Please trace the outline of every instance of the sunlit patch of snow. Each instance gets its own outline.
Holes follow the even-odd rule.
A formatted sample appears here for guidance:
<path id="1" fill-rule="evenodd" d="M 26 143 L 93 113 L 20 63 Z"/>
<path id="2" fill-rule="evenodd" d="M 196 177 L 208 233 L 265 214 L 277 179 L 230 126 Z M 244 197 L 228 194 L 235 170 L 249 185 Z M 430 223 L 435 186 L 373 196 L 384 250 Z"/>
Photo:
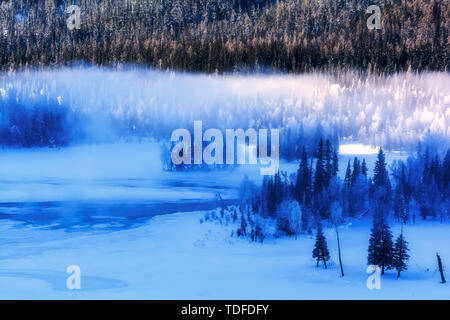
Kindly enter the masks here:
<path id="1" fill-rule="evenodd" d="M 330 84 L 329 92 L 331 96 L 337 96 L 335 97 L 339 96 L 340 92 L 340 88 L 339 84 L 332 84 L 331 86 Z"/>
<path id="2" fill-rule="evenodd" d="M 378 147 L 376 148 L 373 147 L 368 145 L 358 144 L 344 144 L 339 146 L 339 154 L 344 155 L 362 155 L 377 154 L 379 149 Z"/>
<path id="3" fill-rule="evenodd" d="M 344 258 L 345 278 L 340 278 L 335 230 L 324 225 L 332 262 L 327 269 L 317 268 L 310 252 L 314 246 L 314 237 L 307 235 L 275 239 L 266 239 L 263 244 L 251 242 L 240 237 L 230 237 L 231 231 L 237 229 L 240 222 L 223 225 L 216 221 L 200 223 L 206 212 L 185 212 L 176 214 L 155 216 L 147 223 L 135 228 L 116 230 L 112 232 L 99 232 L 98 228 L 74 230 L 70 232 L 60 229 L 37 228 L 29 224 L 18 224 L 5 220 L 0 220 L 0 232 L 2 239 L 0 282 L 0 299 L 252 299 L 448 299 L 448 286 L 441 284 L 436 270 L 435 251 L 439 252 L 445 265 L 449 265 L 450 247 L 445 240 L 448 233 L 448 223 L 441 224 L 429 221 L 421 221 L 403 226 L 411 251 L 408 269 L 397 279 L 395 270 L 388 270 L 381 280 L 381 290 L 368 290 L 366 284 L 367 279 L 366 268 L 367 245 L 371 224 L 371 219 L 354 220 L 340 229 L 340 236 L 344 244 L 342 253 Z M 82 288 L 76 292 L 65 288 L 68 275 L 64 272 L 69 264 L 79 264 L 82 274 Z M 398 222 L 391 227 L 395 237 L 400 233 L 402 226 Z M 220 209 L 214 211 L 216 216 L 220 216 Z"/>

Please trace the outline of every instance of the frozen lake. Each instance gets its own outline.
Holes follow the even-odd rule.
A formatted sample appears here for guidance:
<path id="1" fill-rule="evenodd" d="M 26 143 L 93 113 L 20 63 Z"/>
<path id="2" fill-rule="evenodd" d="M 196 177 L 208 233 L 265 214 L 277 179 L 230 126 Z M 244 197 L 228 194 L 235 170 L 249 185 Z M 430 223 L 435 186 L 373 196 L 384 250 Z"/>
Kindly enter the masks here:
<path id="1" fill-rule="evenodd" d="M 154 216 L 160 214 L 214 209 L 221 204 L 217 195 L 221 196 L 227 204 L 235 203 L 238 196 L 240 184 L 246 174 L 254 183 L 260 183 L 262 179 L 258 166 L 245 165 L 232 170 L 181 172 L 163 172 L 160 163 L 159 146 L 154 143 L 130 143 L 126 144 L 94 145 L 54 149 L 9 150 L 0 153 L 0 213 L 0 219 L 15 220 L 27 224 L 61 228 L 73 231 L 92 228 L 117 229 L 133 226 L 144 223 Z M 365 158 L 370 171 L 373 167 L 377 149 L 355 144 L 341 145 L 340 175 L 344 175 L 347 162 L 356 156 Z M 297 170 L 298 162 L 287 163 L 282 161 L 280 169 L 291 173 Z M 387 153 L 387 162 L 407 158 L 405 153 Z"/>
<path id="2" fill-rule="evenodd" d="M 83 228 L 101 225 L 107 228 L 120 228 L 142 223 L 158 214 L 213 209 L 220 205 L 218 193 L 228 205 L 237 197 L 239 184 L 245 174 L 242 169 L 234 170 L 232 176 L 226 172 L 163 172 L 159 160 L 159 148 L 157 144 L 117 144 L 113 145 L 97 145 L 56 149 L 10 150 L 0 153 L 0 177 L 0 219 L 16 220 L 33 225 L 47 225 L 53 228 Z"/>

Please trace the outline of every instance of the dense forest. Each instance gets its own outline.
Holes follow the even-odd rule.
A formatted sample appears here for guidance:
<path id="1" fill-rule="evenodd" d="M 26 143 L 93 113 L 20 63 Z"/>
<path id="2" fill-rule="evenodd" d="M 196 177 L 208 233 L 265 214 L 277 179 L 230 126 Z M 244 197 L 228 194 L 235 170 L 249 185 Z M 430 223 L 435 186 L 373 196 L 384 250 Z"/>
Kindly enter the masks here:
<path id="1" fill-rule="evenodd" d="M 200 222 L 209 221 L 218 221 L 222 224 L 234 223 L 237 229 L 233 229 L 231 235 L 262 243 L 266 237 L 297 236 L 301 234 L 312 234 L 316 229 L 316 241 L 312 254 L 318 265 L 323 262 L 326 269 L 330 255 L 322 228 L 324 222 L 334 228 L 338 237 L 338 226 L 351 219 L 372 218 L 373 222 L 368 248 L 368 264 L 380 266 L 382 275 L 385 270 L 395 269 L 399 278 L 401 272 L 407 270 L 408 246 L 403 234 L 403 225 L 415 224 L 417 218 L 437 220 L 442 223 L 450 218 L 450 149 L 441 157 L 432 147 L 419 144 L 416 153 L 405 161 L 397 160 L 390 166 L 386 163 L 384 151 L 380 147 L 372 176 L 369 175 L 365 160 L 355 157 L 352 162 L 348 162 L 344 179 L 337 176 L 339 159 L 336 149 L 329 140 L 321 141 L 313 154 L 308 154 L 303 146 L 300 163 L 297 172 L 288 177 L 286 173 L 280 171 L 275 176 L 265 176 L 262 186 L 257 186 L 246 177 L 242 183 L 240 205 L 233 207 L 222 206 L 220 213 L 208 212 Z M 395 241 L 389 224 L 393 219 L 402 225 L 402 230 Z M 341 269 L 342 277 L 345 272 Z"/>
<path id="2" fill-rule="evenodd" d="M 408 72 L 391 76 L 350 72 L 342 72 L 338 75 L 319 73 L 295 75 L 201 75 L 178 72 L 156 71 L 132 67 L 120 70 L 105 67 L 69 68 L 37 72 L 13 72 L 0 76 L 0 146 L 11 147 L 59 147 L 68 145 L 90 143 L 108 143 L 127 140 L 155 139 L 159 141 L 168 141 L 173 130 L 180 128 L 192 129 L 194 121 L 202 120 L 205 128 L 217 128 L 223 132 L 227 129 L 280 129 L 280 156 L 289 161 L 300 159 L 301 146 L 305 145 L 308 153 L 312 153 L 321 138 L 329 138 L 335 145 L 341 138 L 348 138 L 361 143 L 382 146 L 388 150 L 414 151 L 418 141 L 433 140 L 433 144 L 444 152 L 449 146 L 448 101 L 447 84 L 450 80 L 450 74 L 433 72 L 422 73 Z"/>
<path id="3" fill-rule="evenodd" d="M 0 69 L 13 70 L 31 66 L 66 65 L 81 61 L 101 65 L 114 65 L 118 63 L 140 64 L 163 69 L 209 72 L 222 72 L 266 70 L 288 72 L 307 72 L 315 70 L 338 70 L 344 68 L 352 68 L 390 73 L 410 69 L 417 70 L 447 70 L 450 59 L 448 47 L 450 16 L 449 2 L 444 0 L 392 0 L 388 1 L 348 0 L 234 0 L 230 1 L 214 0 L 83 0 L 77 1 L 49 0 L 42 1 L 20 0 L 16 1 L 0 1 Z M 366 24 L 370 15 L 365 11 L 371 4 L 378 4 L 381 9 L 381 29 L 369 30 Z M 66 23 L 69 15 L 65 11 L 74 2 L 81 8 L 80 29 L 69 30 Z"/>
<path id="4" fill-rule="evenodd" d="M 309 156 L 303 146 L 302 153 L 297 173 L 290 177 L 281 171 L 273 176 L 266 176 L 261 187 L 257 188 L 249 181 L 244 181 L 242 198 L 244 207 L 248 206 L 250 211 L 262 217 L 271 217 L 276 219 L 279 233 L 290 235 L 303 232 L 310 232 L 310 228 L 316 226 L 319 221 L 326 219 L 331 223 L 338 223 L 342 217 L 358 217 L 369 214 L 386 218 L 391 213 L 401 223 L 415 222 L 418 213 L 423 218 L 439 219 L 441 222 L 448 218 L 450 183 L 450 148 L 443 157 L 428 147 L 423 148 L 420 143 L 416 155 L 409 157 L 407 161 L 397 160 L 390 167 L 386 164 L 384 151 L 380 148 L 372 177 L 369 177 L 365 160 L 355 157 L 353 161 L 348 163 L 344 179 L 338 178 L 338 154 L 328 139 L 325 144 L 321 139 L 316 153 Z M 301 219 L 296 221 L 295 217 L 283 216 L 283 212 L 292 212 L 297 210 L 283 210 L 283 206 L 289 206 L 288 202 L 297 202 L 300 208 Z"/>

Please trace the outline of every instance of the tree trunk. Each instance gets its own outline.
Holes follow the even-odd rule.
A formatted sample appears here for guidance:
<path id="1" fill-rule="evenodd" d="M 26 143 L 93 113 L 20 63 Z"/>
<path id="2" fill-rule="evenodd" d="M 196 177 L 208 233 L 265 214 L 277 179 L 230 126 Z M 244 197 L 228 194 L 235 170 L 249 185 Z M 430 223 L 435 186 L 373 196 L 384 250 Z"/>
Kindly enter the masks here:
<path id="1" fill-rule="evenodd" d="M 327 268 L 327 266 L 325 258 L 323 260 L 325 268 L 326 270 Z"/>
<path id="2" fill-rule="evenodd" d="M 384 275 L 385 270 L 385 266 L 383 264 L 382 269 L 381 275 Z"/>
<path id="3" fill-rule="evenodd" d="M 316 268 L 317 267 L 319 266 L 319 260 L 317 260 Z"/>
<path id="4" fill-rule="evenodd" d="M 339 235 L 337 226 L 335 223 L 335 228 L 337 237 L 338 251 L 338 256 L 340 265 L 341 275 L 343 277 L 344 277 L 344 273 L 343 268 L 341 256 L 340 242 Z"/>
<path id="5" fill-rule="evenodd" d="M 397 278 L 400 278 L 400 275 L 401 271 L 399 270 L 398 269 Z"/>
<path id="6" fill-rule="evenodd" d="M 436 253 L 437 257 L 438 265 L 441 278 L 441 283 L 445 283 L 446 281 L 444 276 L 442 262 L 440 257 L 438 253 Z"/>

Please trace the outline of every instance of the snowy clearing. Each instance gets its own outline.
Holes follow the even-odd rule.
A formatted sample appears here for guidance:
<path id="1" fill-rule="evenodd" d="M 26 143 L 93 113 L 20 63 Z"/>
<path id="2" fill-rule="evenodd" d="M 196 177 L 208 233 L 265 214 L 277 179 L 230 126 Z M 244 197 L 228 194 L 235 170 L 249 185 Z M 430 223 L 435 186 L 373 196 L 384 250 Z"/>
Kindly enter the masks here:
<path id="1" fill-rule="evenodd" d="M 0 224 L 2 247 L 0 259 L 0 299 L 26 298 L 45 299 L 272 299 L 449 299 L 450 287 L 439 283 L 435 254 L 439 250 L 445 265 L 450 265 L 450 246 L 442 239 L 448 239 L 448 226 L 429 221 L 407 226 L 404 231 L 411 247 L 410 269 L 397 281 L 395 271 L 388 271 L 381 281 L 381 290 L 369 290 L 366 286 L 366 258 L 370 221 L 356 221 L 341 228 L 341 242 L 346 276 L 341 279 L 337 263 L 335 235 L 333 230 L 326 228 L 325 233 L 329 243 L 332 263 L 328 270 L 317 268 L 311 254 L 314 241 L 310 236 L 302 235 L 297 240 L 290 238 L 269 240 L 263 244 L 251 243 L 246 239 L 230 238 L 231 226 L 225 227 L 213 222 L 199 223 L 205 212 L 191 212 L 157 216 L 141 227 L 113 232 L 95 232 L 95 225 L 90 232 L 70 232 L 28 226 L 2 220 Z M 66 267 L 74 264 L 80 266 L 82 274 L 81 290 L 67 290 L 65 286 L 67 277 Z M 393 229 L 396 235 L 400 230 L 397 224 Z"/>

